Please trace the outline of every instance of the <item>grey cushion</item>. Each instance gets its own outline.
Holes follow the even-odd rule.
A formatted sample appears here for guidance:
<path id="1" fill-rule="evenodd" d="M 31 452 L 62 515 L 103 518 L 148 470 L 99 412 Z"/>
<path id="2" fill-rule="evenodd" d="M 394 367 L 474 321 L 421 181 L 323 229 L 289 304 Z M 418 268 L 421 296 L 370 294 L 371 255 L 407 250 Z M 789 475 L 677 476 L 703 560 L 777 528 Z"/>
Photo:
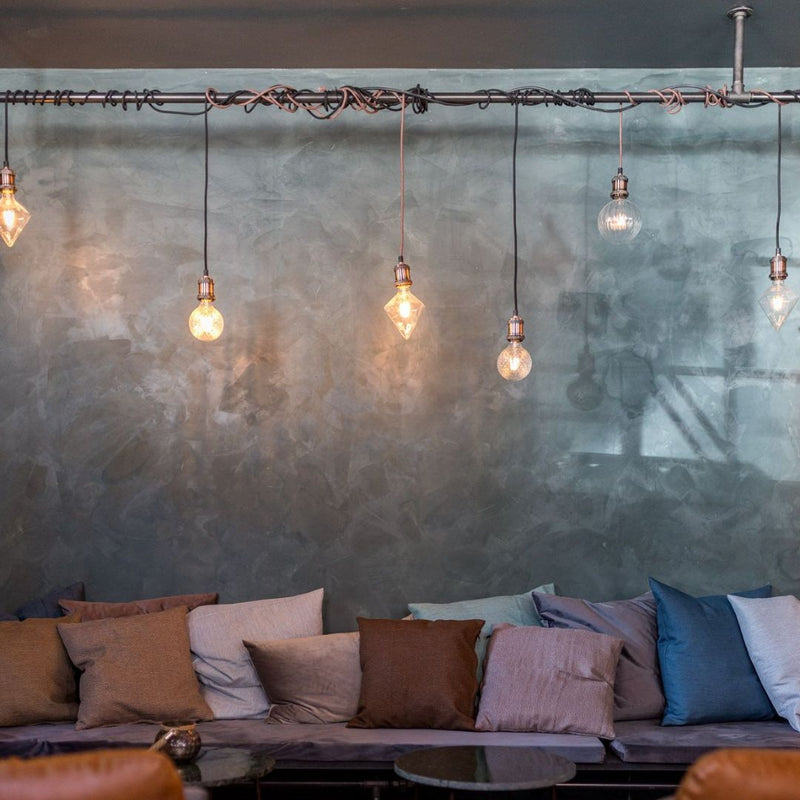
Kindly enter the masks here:
<path id="1" fill-rule="evenodd" d="M 656 608 L 655 599 L 650 591 L 631 599 L 602 602 L 591 602 L 583 599 L 542 594 L 533 591 L 533 599 L 545 627 L 584 629 L 622 639 L 625 643 L 617 667 L 614 689 L 614 720 L 655 718 L 662 714 L 665 703 L 658 666 Z"/>
<path id="2" fill-rule="evenodd" d="M 609 745 L 610 750 L 627 763 L 689 764 L 710 750 L 727 747 L 756 747 L 786 749 L 800 748 L 800 735 L 784 721 L 751 721 L 712 723 L 680 726 L 661 726 L 658 720 L 622 721 L 615 723 L 616 737 Z"/>
<path id="3" fill-rule="evenodd" d="M 571 734 L 545 734 L 539 733 L 452 731 L 429 729 L 367 729 L 347 728 L 345 723 L 269 725 L 262 720 L 216 720 L 197 724 L 204 747 L 254 747 L 279 761 L 281 768 L 307 766 L 308 762 L 355 763 L 389 768 L 399 755 L 421 747 L 463 745 L 493 745 L 539 747 L 579 763 L 603 763 L 606 749 L 598 738 Z M 71 723 L 52 725 L 35 725 L 11 729 L 0 729 L 0 754 L 33 755 L 73 751 L 80 748 L 129 745 L 149 747 L 159 726 L 148 724 L 128 724 L 77 731 Z"/>

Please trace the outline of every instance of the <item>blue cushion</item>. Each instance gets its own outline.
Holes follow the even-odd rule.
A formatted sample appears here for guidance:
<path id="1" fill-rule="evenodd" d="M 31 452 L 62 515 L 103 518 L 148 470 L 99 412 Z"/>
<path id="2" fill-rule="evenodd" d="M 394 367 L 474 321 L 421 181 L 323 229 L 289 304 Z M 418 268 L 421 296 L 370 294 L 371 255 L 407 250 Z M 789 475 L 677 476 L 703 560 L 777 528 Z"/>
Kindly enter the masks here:
<path id="1" fill-rule="evenodd" d="M 16 618 L 23 620 L 29 618 L 55 618 L 63 616 L 63 612 L 58 603 L 58 599 L 85 600 L 85 588 L 83 582 L 76 582 L 66 587 L 60 588 L 40 597 L 30 601 L 19 608 L 14 613 Z"/>
<path id="2" fill-rule="evenodd" d="M 771 719 L 776 714 L 759 680 L 749 656 L 734 612 L 725 595 L 695 598 L 650 577 L 650 586 L 656 599 L 658 630 L 658 653 L 666 704 L 662 725 L 681 725 L 717 722 Z M 771 585 L 736 594 L 743 597 L 770 597 Z"/>

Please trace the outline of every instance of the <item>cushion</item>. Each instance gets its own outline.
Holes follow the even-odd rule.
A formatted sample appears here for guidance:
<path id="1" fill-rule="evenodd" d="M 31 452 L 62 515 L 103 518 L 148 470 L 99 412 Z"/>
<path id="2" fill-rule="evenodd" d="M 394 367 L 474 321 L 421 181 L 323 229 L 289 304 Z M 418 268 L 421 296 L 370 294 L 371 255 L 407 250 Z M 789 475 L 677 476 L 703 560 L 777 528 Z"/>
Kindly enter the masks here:
<path id="1" fill-rule="evenodd" d="M 583 630 L 545 629 L 533 627 L 497 627 L 490 640 L 476 725 L 477 730 L 493 731 L 497 730 L 587 734 L 609 739 L 614 739 L 613 707 L 614 703 L 614 681 L 617 665 L 624 642 L 618 638 Z"/>
<path id="2" fill-rule="evenodd" d="M 58 634 L 57 625 L 62 622 L 67 627 L 78 621 L 78 617 L 62 617 L 58 619 L 32 618 L 22 621 L 0 622 L 0 726 L 16 726 L 37 723 L 76 720 L 78 707 L 76 675 Z"/>
<path id="3" fill-rule="evenodd" d="M 261 642 L 244 642 L 261 683 L 270 701 L 267 721 L 273 723 L 327 723 L 347 721 L 357 713 L 361 679 L 358 633 L 352 632 Z"/>
<path id="4" fill-rule="evenodd" d="M 725 594 L 695 598 L 650 577 L 650 585 L 657 603 L 658 653 L 666 704 L 662 725 L 680 725 L 730 721 L 771 719 L 774 711 L 751 662 L 734 612 Z M 769 597 L 772 587 L 767 585 L 760 588 L 735 594 L 746 597 Z"/>
<path id="5" fill-rule="evenodd" d="M 85 595 L 85 588 L 83 582 L 76 582 L 65 587 L 52 591 L 25 604 L 19 608 L 12 614 L 0 614 L 0 620 L 7 620 L 35 618 L 53 618 L 65 616 L 58 604 L 61 597 L 79 600 L 83 600 Z"/>
<path id="6" fill-rule="evenodd" d="M 661 716 L 665 704 L 658 664 L 656 606 L 653 595 L 648 592 L 632 599 L 602 602 L 591 602 L 583 599 L 550 595 L 533 592 L 533 599 L 545 627 L 589 630 L 622 639 L 624 644 L 618 664 L 614 685 L 614 716 L 616 720 L 643 719 Z"/>
<path id="7" fill-rule="evenodd" d="M 243 641 L 253 642 L 321 635 L 323 589 L 318 589 L 301 595 L 229 604 L 201 606 L 191 611 L 188 616 L 190 638 L 195 670 L 199 678 L 204 698 L 211 708 L 216 718 L 254 718 L 266 716 L 269 704 L 268 700 Z"/>
<path id="8" fill-rule="evenodd" d="M 790 595 L 762 599 L 746 598 L 729 595 L 728 599 L 736 615 L 748 653 L 768 697 L 780 716 L 785 718 L 795 730 L 800 731 L 800 633 L 800 600 Z"/>
<path id="9" fill-rule="evenodd" d="M 484 624 L 484 620 L 398 620 L 358 618 L 362 679 L 357 714 L 348 723 L 348 727 L 367 728 L 435 728 L 471 731 L 474 727 L 474 707 L 477 690 L 475 642 Z"/>
<path id="10" fill-rule="evenodd" d="M 58 630 L 71 660 L 82 672 L 79 685 L 80 702 L 76 729 L 126 722 L 175 720 L 187 722 L 212 718 L 211 711 L 203 700 L 192 668 L 185 608 L 179 607 L 164 611 L 125 617 L 96 620 L 74 625 L 59 625 Z"/>
<path id="11" fill-rule="evenodd" d="M 202 605 L 215 604 L 218 599 L 218 593 L 205 593 L 170 596 L 124 602 L 84 602 L 62 598 L 59 603 L 66 613 L 79 613 L 83 622 L 91 620 L 131 616 L 137 614 L 157 612 L 176 607 L 185 607 L 190 610 Z"/>
<path id="12" fill-rule="evenodd" d="M 408 608 L 415 619 L 441 620 L 448 619 L 452 620 L 483 619 L 484 623 L 480 636 L 476 643 L 476 651 L 478 658 L 478 681 L 481 678 L 487 640 L 495 624 L 506 623 L 517 625 L 542 625 L 530 591 L 522 594 L 490 597 L 446 603 L 409 603 Z M 550 583 L 538 587 L 532 591 L 550 594 L 554 594 L 554 585 Z"/>

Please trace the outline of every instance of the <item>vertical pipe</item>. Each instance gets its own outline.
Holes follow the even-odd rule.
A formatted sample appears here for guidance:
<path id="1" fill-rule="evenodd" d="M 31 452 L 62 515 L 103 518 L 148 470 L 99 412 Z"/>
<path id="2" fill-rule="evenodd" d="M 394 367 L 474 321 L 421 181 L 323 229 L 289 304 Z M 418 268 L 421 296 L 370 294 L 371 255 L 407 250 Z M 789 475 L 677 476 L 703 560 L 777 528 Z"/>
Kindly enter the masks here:
<path id="1" fill-rule="evenodd" d="M 728 17 L 734 20 L 734 56 L 732 90 L 733 96 L 742 95 L 744 92 L 744 37 L 745 21 L 752 13 L 752 8 L 745 6 L 739 6 L 732 9 L 728 12 Z"/>

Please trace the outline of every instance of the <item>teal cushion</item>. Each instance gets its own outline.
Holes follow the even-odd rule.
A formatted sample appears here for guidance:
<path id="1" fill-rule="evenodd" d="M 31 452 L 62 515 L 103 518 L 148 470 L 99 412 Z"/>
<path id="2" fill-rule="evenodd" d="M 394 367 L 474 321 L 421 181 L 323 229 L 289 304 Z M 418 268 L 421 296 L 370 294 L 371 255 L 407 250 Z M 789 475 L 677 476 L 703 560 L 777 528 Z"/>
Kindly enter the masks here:
<path id="1" fill-rule="evenodd" d="M 725 594 L 695 598 L 650 577 L 650 586 L 656 600 L 658 631 L 658 653 L 666 706 L 661 725 L 682 725 L 718 722 L 771 719 L 775 711 L 760 682 L 749 656 L 734 612 Z M 743 597 L 770 597 L 771 585 L 736 594 Z"/>
<path id="2" fill-rule="evenodd" d="M 478 673 L 480 678 L 488 638 L 494 626 L 501 623 L 507 623 L 518 626 L 531 625 L 542 627 L 542 622 L 533 599 L 531 591 L 522 594 L 506 596 L 497 596 L 446 603 L 409 603 L 408 608 L 415 619 L 439 620 L 456 620 L 483 619 L 484 623 L 476 643 L 476 653 L 478 657 Z M 550 583 L 537 587 L 533 591 L 549 594 L 555 594 L 554 584 Z"/>

